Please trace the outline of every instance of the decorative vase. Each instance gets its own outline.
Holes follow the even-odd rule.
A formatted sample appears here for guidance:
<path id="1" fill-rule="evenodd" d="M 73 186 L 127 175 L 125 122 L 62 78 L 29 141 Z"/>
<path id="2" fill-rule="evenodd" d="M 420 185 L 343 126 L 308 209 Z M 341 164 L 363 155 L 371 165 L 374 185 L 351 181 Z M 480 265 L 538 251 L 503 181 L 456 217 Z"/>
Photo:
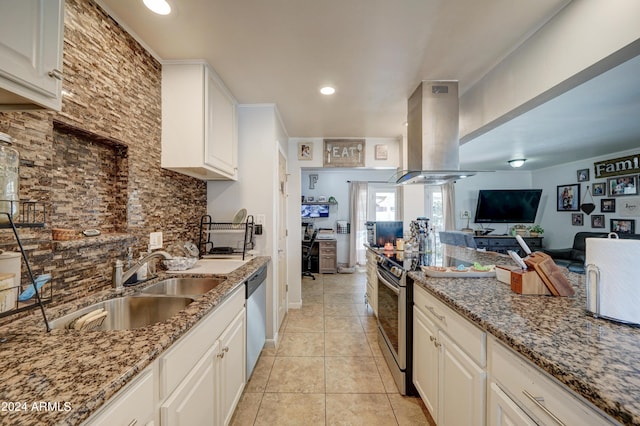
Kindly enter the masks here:
<path id="1" fill-rule="evenodd" d="M 530 231 L 530 237 L 538 237 L 539 235 L 539 233 L 538 232 L 534 232 Z"/>

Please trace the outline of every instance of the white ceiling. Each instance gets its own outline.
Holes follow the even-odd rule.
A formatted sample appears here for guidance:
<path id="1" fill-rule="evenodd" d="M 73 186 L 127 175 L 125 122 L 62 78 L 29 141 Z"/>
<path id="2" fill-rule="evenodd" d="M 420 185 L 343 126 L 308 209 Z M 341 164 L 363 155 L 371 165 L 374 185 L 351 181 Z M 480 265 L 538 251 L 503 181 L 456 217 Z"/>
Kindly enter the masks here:
<path id="1" fill-rule="evenodd" d="M 459 81 L 461 94 L 561 9 L 570 0 L 304 0 L 169 0 L 175 12 L 167 16 L 155 15 L 146 9 L 141 0 L 98 0 L 99 4 L 161 60 L 204 59 L 213 66 L 240 103 L 276 103 L 291 137 L 397 137 L 403 133 L 408 98 L 421 80 L 454 79 Z M 463 145 L 461 151 L 461 166 L 468 169 L 498 170 L 504 168 L 505 158 L 522 148 L 522 154 L 531 159 L 525 167 L 543 167 L 561 159 L 554 153 L 563 152 L 575 160 L 575 143 L 585 144 L 585 139 L 604 141 L 626 150 L 625 139 L 640 140 L 639 120 L 634 119 L 624 136 L 620 115 L 638 115 L 638 66 L 636 62 L 632 112 L 615 104 L 608 121 L 601 113 L 603 105 L 591 105 L 582 116 L 583 97 L 594 97 L 580 92 L 564 101 L 560 98 L 544 112 L 545 106 L 526 114 Z M 318 89 L 325 84 L 335 85 L 337 93 L 330 97 L 320 95 Z M 612 86 L 599 84 L 594 89 L 608 91 L 597 98 L 621 100 L 611 95 Z M 581 114 L 577 118 L 558 122 L 558 111 Z M 620 137 L 611 138 L 612 127 L 620 131 Z"/>

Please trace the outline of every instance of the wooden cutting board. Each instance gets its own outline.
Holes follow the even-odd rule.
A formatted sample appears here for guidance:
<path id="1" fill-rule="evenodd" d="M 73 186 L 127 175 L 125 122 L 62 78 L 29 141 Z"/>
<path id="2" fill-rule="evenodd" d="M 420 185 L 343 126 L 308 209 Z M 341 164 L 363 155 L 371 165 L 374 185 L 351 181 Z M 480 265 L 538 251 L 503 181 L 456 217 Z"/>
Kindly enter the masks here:
<path id="1" fill-rule="evenodd" d="M 551 257 L 541 252 L 534 252 L 526 258 L 524 260 L 528 267 L 536 271 L 547 287 L 553 296 L 573 296 L 575 292 L 573 288 L 564 275 L 562 271 L 555 263 Z"/>

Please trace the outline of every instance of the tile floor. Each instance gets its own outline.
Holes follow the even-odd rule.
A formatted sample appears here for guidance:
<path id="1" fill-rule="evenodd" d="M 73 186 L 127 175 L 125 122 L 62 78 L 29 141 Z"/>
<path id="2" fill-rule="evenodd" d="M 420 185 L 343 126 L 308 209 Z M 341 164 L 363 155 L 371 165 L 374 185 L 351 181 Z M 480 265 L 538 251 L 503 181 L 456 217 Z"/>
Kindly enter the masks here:
<path id="1" fill-rule="evenodd" d="M 353 274 L 316 274 L 316 280 L 305 277 L 302 282 L 303 308 L 289 310 L 280 330 L 280 341 L 277 349 L 267 349 L 263 351 L 234 415 L 231 425 L 426 425 L 433 424 L 420 398 L 400 396 L 378 346 L 375 316 L 363 303 L 366 284 L 366 273 L 360 271 Z"/>

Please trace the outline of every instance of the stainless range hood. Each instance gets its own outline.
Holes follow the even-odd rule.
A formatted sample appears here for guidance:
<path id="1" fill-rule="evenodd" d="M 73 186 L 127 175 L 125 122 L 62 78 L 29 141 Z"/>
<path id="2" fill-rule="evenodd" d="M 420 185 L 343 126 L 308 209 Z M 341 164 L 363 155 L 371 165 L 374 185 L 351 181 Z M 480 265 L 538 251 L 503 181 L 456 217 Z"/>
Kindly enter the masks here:
<path id="1" fill-rule="evenodd" d="M 412 184 L 437 185 L 475 175 L 475 171 L 464 171 L 459 169 L 459 114 L 458 81 L 423 81 L 408 100 L 408 117 L 407 140 L 408 169 L 396 174 L 395 184 Z"/>

